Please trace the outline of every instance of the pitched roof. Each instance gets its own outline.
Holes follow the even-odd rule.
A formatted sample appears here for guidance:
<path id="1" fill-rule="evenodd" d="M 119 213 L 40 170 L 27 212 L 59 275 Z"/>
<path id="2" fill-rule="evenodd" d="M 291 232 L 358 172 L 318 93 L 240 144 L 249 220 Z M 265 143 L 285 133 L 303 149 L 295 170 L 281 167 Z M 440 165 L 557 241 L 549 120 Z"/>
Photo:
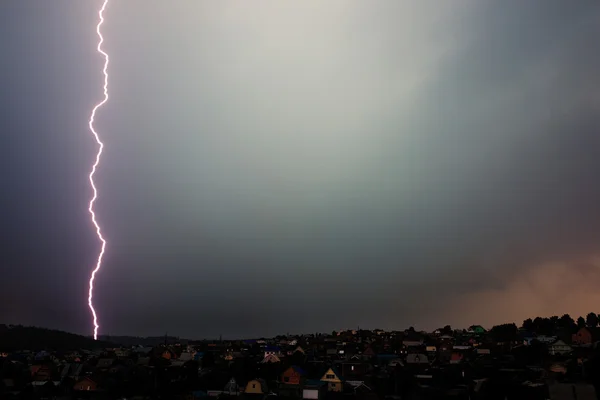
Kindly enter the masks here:
<path id="1" fill-rule="evenodd" d="M 326 379 L 325 376 L 331 371 L 336 377 L 336 378 L 341 380 L 342 375 L 339 372 L 334 366 L 330 367 L 322 374 L 321 379 L 321 380 Z"/>
<path id="2" fill-rule="evenodd" d="M 297 373 L 301 375 L 306 375 L 306 372 L 301 368 L 298 366 L 294 365 L 289 368 L 291 368 Z"/>

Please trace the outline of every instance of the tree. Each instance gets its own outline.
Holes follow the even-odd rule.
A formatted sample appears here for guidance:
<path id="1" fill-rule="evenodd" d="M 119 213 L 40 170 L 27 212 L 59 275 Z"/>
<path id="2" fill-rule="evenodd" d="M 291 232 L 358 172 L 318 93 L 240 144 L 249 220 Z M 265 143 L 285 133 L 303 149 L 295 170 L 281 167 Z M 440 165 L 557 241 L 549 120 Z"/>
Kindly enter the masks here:
<path id="1" fill-rule="evenodd" d="M 505 324 L 494 326 L 490 331 L 491 336 L 493 337 L 495 341 L 500 342 L 507 342 L 516 341 L 517 339 L 518 328 L 517 328 L 516 324 L 513 323 L 509 324 Z"/>
<path id="2" fill-rule="evenodd" d="M 555 333 L 556 326 L 552 321 L 550 318 L 544 318 L 542 319 L 542 323 L 541 325 L 538 333 L 540 334 L 547 335 L 551 335 Z"/>
<path id="3" fill-rule="evenodd" d="M 522 325 L 523 329 L 524 329 L 530 332 L 534 331 L 535 327 L 532 319 L 531 318 L 527 318 L 529 319 L 524 320 Z"/>
<path id="4" fill-rule="evenodd" d="M 559 320 L 558 322 L 558 326 L 562 328 L 567 328 L 573 331 L 576 324 L 572 317 L 568 314 L 564 314 Z"/>
<path id="5" fill-rule="evenodd" d="M 446 325 L 441 331 L 444 335 L 451 335 L 453 333 L 452 329 L 450 325 Z"/>
<path id="6" fill-rule="evenodd" d="M 586 326 L 586 322 L 584 318 L 580 316 L 577 320 L 577 326 L 578 328 L 582 328 Z"/>
<path id="7" fill-rule="evenodd" d="M 555 329 L 555 325 L 550 318 L 536 317 L 533 321 L 534 328 L 534 332 L 540 335 L 549 335 L 553 334 Z"/>
<path id="8" fill-rule="evenodd" d="M 593 328 L 597 327 L 599 323 L 599 319 L 598 315 L 592 312 L 591 312 L 587 315 L 586 320 L 586 325 L 591 328 Z"/>

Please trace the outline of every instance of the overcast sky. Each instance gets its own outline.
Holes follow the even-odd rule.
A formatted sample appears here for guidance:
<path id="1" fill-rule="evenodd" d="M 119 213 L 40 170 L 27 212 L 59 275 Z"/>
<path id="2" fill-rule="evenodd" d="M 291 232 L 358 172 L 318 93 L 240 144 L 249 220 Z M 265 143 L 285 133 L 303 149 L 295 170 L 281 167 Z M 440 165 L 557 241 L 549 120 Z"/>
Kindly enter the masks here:
<path id="1" fill-rule="evenodd" d="M 109 102 L 98 112 L 97 127 L 106 146 L 98 175 L 98 217 L 109 243 L 104 265 L 98 276 L 95 293 L 102 334 L 175 335 L 194 338 L 255 336 L 361 327 L 397 329 L 495 324 L 566 313 L 576 316 L 600 309 L 600 51 L 600 3 L 596 0 L 502 0 L 254 1 L 111 0 L 104 16 L 105 49 L 110 55 Z M 87 280 L 100 247 L 86 211 L 91 192 L 86 178 L 97 148 L 86 126 L 90 110 L 101 97 L 102 59 L 95 51 L 98 1 L 13 0 L 0 3 L 0 126 L 1 238 L 0 322 L 40 325 L 88 334 L 93 330 L 87 306 Z"/>

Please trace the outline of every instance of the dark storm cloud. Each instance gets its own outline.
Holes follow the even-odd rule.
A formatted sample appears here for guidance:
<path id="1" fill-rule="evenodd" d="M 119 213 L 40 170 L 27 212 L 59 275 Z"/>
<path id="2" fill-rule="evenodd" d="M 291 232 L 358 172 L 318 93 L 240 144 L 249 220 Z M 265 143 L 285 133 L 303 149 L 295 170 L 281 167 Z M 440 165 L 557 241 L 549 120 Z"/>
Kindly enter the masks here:
<path id="1" fill-rule="evenodd" d="M 97 207 L 109 242 L 105 268 L 99 276 L 97 298 L 105 333 L 174 334 L 186 336 L 244 336 L 361 327 L 403 328 L 409 325 L 431 328 L 448 323 L 460 325 L 518 320 L 534 313 L 589 312 L 600 231 L 600 192 L 594 178 L 600 170 L 599 149 L 600 57 L 593 44 L 600 33 L 600 7 L 593 0 L 572 5 L 557 1 L 521 2 L 435 1 L 356 3 L 335 0 L 294 3 L 174 3 L 113 2 L 107 12 L 106 43 L 111 55 L 111 100 L 100 113 L 98 123 L 108 146 L 98 180 L 102 195 Z M 79 298 L 87 266 L 93 262 L 94 237 L 88 234 L 71 256 L 69 242 L 62 239 L 61 256 L 45 248 L 22 266 L 48 259 L 69 286 L 43 288 L 40 282 L 30 284 L 72 311 L 49 322 L 30 304 L 7 316 L 80 330 L 86 325 L 85 307 L 67 299 Z M 85 217 L 85 178 L 86 158 L 77 156 L 68 169 L 82 184 L 67 186 L 68 204 L 81 204 L 76 214 L 65 208 L 56 214 L 80 223 L 65 230 L 75 237 L 88 231 Z M 71 28 L 89 35 L 79 43 L 86 77 L 72 78 L 78 82 L 95 82 L 99 60 L 86 49 L 95 38 L 86 24 Z M 72 103 L 63 117 L 85 128 L 86 107 Z M 87 83 L 85 93 L 71 96 L 89 105 L 96 94 L 95 86 Z M 569 302 L 555 302 L 554 292 L 580 290 Z M 69 144 L 69 135 L 85 142 L 73 125 L 59 138 Z M 58 95 L 57 89 L 46 89 L 46 96 Z M 84 156 L 94 153 L 86 144 Z"/>

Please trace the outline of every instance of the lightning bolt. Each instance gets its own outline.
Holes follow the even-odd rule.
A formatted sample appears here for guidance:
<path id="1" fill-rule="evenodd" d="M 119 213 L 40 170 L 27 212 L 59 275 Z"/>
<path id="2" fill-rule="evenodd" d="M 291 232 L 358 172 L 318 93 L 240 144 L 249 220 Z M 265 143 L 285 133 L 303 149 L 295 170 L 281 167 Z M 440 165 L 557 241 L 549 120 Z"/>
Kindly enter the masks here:
<path id="1" fill-rule="evenodd" d="M 103 69 L 104 81 L 103 89 L 104 97 L 100 102 L 95 105 L 91 112 L 89 123 L 89 128 L 95 139 L 98 145 L 98 149 L 95 160 L 89 175 L 89 180 L 93 193 L 92 199 L 90 200 L 88 210 L 91 216 L 91 220 L 96 229 L 97 236 L 101 243 L 101 249 L 99 253 L 95 267 L 91 273 L 89 281 L 88 304 L 93 317 L 94 331 L 94 340 L 97 340 L 99 325 L 96 311 L 93 305 L 93 298 L 94 280 L 102 265 L 102 261 L 106 247 L 106 241 L 103 236 L 94 211 L 94 204 L 98 196 L 97 189 L 94 182 L 94 176 L 100 161 L 104 146 L 99 135 L 94 128 L 94 122 L 97 110 L 108 101 L 108 75 L 107 71 L 109 62 L 109 57 L 107 53 L 102 50 L 102 44 L 104 41 L 101 31 L 101 27 L 104 21 L 103 14 L 108 4 L 108 0 L 104 0 L 98 13 L 99 21 L 96 27 L 96 31 L 99 39 L 97 50 L 104 58 L 104 65 Z"/>

